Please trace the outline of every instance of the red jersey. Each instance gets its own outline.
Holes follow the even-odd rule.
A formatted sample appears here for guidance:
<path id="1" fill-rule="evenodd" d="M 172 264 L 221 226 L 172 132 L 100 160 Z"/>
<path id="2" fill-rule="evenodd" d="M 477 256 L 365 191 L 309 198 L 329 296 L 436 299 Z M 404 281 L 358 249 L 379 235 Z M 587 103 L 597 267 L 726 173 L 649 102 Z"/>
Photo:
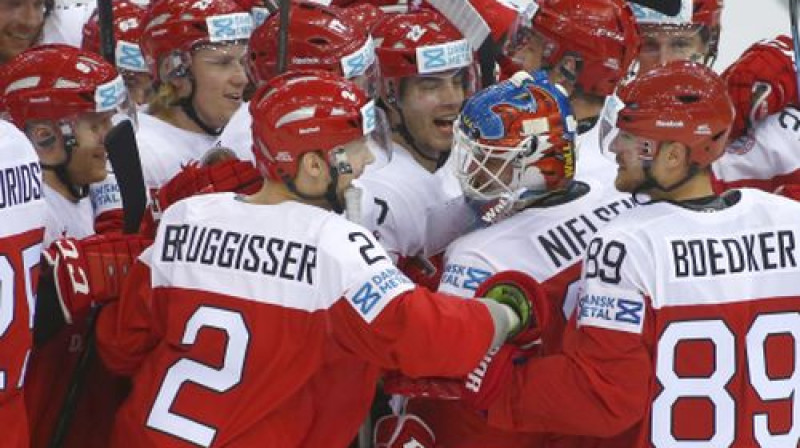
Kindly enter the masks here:
<path id="1" fill-rule="evenodd" d="M 32 332 L 36 292 L 44 231 L 45 207 L 42 192 L 42 174 L 36 153 L 25 136 L 9 123 L 0 120 L 0 190 L 0 284 L 0 427 L 2 431 L 2 446 L 12 448 L 27 448 L 29 444 L 29 433 L 23 391 L 26 366 L 32 343 Z"/>
<path id="2" fill-rule="evenodd" d="M 514 372 L 514 380 L 489 411 L 489 422 L 501 428 L 605 436 L 628 432 L 617 446 L 656 447 L 721 446 L 739 448 L 762 446 L 796 447 L 800 441 L 797 396 L 797 349 L 800 338 L 800 227 L 800 204 L 758 190 L 740 190 L 738 202 L 722 210 L 695 211 L 669 203 L 653 203 L 624 215 L 599 232 L 589 245 L 583 264 L 583 281 L 575 325 L 570 326 L 564 340 L 564 354 L 532 360 Z"/>
<path id="3" fill-rule="evenodd" d="M 489 347 L 494 331 L 486 306 L 418 289 L 390 263 L 388 256 L 367 230 L 323 209 L 294 202 L 271 205 L 248 204 L 229 193 L 198 196 L 176 203 L 164 213 L 156 240 L 134 268 L 121 300 L 102 313 L 98 322 L 98 347 L 104 360 L 113 370 L 132 375 L 133 391 L 118 413 L 112 440 L 115 447 L 187 447 L 191 446 L 262 447 L 347 447 L 367 413 L 380 369 L 399 369 L 409 375 L 459 376 L 473 369 Z"/>

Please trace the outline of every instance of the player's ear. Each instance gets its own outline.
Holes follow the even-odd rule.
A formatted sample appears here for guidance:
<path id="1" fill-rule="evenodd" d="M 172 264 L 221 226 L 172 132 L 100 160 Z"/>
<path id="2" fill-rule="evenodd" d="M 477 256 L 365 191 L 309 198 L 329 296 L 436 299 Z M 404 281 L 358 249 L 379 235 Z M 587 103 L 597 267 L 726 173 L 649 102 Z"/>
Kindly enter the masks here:
<path id="1" fill-rule="evenodd" d="M 666 160 L 669 167 L 673 169 L 684 166 L 688 166 L 689 160 L 688 161 L 689 154 L 689 150 L 684 144 L 677 142 L 667 142 L 662 144 L 660 151 Z"/>
<path id="2" fill-rule="evenodd" d="M 312 179 L 316 180 L 326 175 L 328 171 L 327 164 L 322 157 L 321 153 L 316 151 L 311 151 L 303 154 L 298 162 L 298 171 L 302 171 Z"/>

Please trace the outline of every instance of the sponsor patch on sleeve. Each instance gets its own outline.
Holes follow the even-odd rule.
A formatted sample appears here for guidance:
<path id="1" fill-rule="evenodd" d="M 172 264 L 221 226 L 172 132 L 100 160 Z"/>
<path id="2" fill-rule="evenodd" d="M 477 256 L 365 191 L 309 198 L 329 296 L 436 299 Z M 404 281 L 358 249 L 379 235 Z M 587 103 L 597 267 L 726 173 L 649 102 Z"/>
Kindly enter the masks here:
<path id="1" fill-rule="evenodd" d="M 645 303 L 644 296 L 638 291 L 607 286 L 591 281 L 587 286 L 586 290 L 581 292 L 578 301 L 577 315 L 578 326 L 590 326 L 639 334 L 642 332 L 645 309 Z"/>
<path id="2" fill-rule="evenodd" d="M 365 282 L 361 286 L 350 291 L 346 295 L 348 301 L 361 316 L 368 322 L 372 322 L 382 310 L 393 298 L 402 293 L 414 288 L 414 283 L 405 276 L 401 271 L 394 267 L 383 269 L 378 273 L 373 275 Z"/>

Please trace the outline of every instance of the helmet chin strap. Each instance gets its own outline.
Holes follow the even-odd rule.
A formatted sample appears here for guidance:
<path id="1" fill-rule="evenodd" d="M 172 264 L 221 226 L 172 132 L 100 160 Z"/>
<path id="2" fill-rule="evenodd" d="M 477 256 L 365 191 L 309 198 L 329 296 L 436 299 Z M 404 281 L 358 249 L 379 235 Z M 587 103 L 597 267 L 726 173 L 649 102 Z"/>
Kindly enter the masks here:
<path id="1" fill-rule="evenodd" d="M 72 154 L 74 149 L 77 145 L 77 140 L 72 132 L 65 132 L 65 128 L 70 127 L 64 123 L 60 123 L 60 127 L 64 140 L 64 146 L 66 154 L 66 160 L 61 163 L 53 165 L 49 164 L 41 163 L 42 168 L 46 170 L 53 171 L 56 175 L 57 179 L 66 187 L 70 195 L 78 200 L 88 197 L 89 189 L 88 185 L 80 186 L 76 185 L 72 180 L 67 171 L 67 167 L 72 159 Z"/>
<path id="2" fill-rule="evenodd" d="M 193 104 L 196 90 L 196 83 L 192 73 L 187 74 L 191 83 L 191 92 L 189 96 L 185 98 L 181 98 L 177 103 L 188 117 L 207 134 L 215 137 L 220 135 L 224 128 L 224 126 L 219 128 L 214 128 L 210 126 L 201 119 L 197 113 L 196 109 Z"/>
<path id="3" fill-rule="evenodd" d="M 329 171 L 331 179 L 328 184 L 325 193 L 321 195 L 309 195 L 299 191 L 293 179 L 289 179 L 288 177 L 284 177 L 284 182 L 292 193 L 301 198 L 307 200 L 325 200 L 334 212 L 341 215 L 345 210 L 345 206 L 339 198 L 336 191 L 336 187 L 338 183 L 339 175 L 338 169 L 334 166 L 330 166 Z"/>
<path id="4" fill-rule="evenodd" d="M 682 186 L 694 177 L 699 172 L 699 168 L 695 163 L 691 164 L 685 177 L 670 186 L 663 186 L 654 178 L 651 171 L 652 161 L 648 160 L 643 163 L 643 168 L 645 179 L 640 185 L 636 187 L 632 193 L 634 200 L 641 204 L 645 204 L 654 201 L 651 199 L 644 201 L 639 199 L 638 194 L 645 193 L 649 190 L 656 189 L 665 192 L 670 192 Z"/>

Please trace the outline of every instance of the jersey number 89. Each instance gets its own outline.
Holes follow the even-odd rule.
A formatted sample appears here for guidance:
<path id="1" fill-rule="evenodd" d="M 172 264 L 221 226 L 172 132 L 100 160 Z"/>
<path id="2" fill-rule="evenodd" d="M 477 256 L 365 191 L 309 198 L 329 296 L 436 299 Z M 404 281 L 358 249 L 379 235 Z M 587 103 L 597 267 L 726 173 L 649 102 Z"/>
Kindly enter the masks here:
<path id="1" fill-rule="evenodd" d="M 668 325 L 659 340 L 658 345 L 656 376 L 664 388 L 653 403 L 651 432 L 653 446 L 658 447 L 697 447 L 702 446 L 727 447 L 737 443 L 737 412 L 746 412 L 735 401 L 726 388 L 736 373 L 737 366 L 736 339 L 730 328 L 721 320 L 714 320 L 674 322 Z M 754 321 L 745 338 L 747 378 L 756 394 L 762 401 L 791 400 L 791 420 L 788 431 L 777 433 L 770 432 L 769 417 L 768 413 L 755 413 L 752 417 L 753 436 L 760 447 L 797 447 L 800 440 L 800 408 L 798 401 L 800 394 L 800 314 L 793 312 L 760 315 Z M 705 398 L 713 404 L 713 433 L 708 440 L 683 440 L 676 438 L 673 419 L 676 405 L 681 398 L 688 399 Z M 675 353 L 679 342 L 709 340 L 713 346 L 713 373 L 707 376 L 679 376 L 675 371 Z M 793 368 L 788 376 L 771 379 L 767 371 L 766 344 L 769 336 L 791 336 L 795 352 L 782 355 L 793 360 Z"/>

